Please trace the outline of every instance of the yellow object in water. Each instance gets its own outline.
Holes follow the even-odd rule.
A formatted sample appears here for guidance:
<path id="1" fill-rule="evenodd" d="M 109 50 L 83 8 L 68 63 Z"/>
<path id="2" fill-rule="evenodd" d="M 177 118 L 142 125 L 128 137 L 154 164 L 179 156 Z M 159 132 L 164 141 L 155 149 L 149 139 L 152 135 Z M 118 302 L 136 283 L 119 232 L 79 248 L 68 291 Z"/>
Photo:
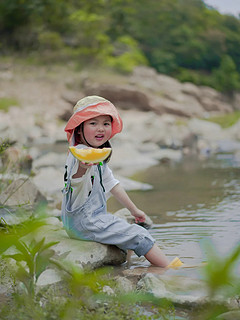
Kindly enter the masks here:
<path id="1" fill-rule="evenodd" d="M 110 154 L 111 152 L 111 148 L 104 148 L 100 149 L 96 148 L 91 148 L 79 149 L 73 146 L 70 146 L 69 149 L 73 156 L 79 160 L 79 161 L 87 163 L 98 163 L 105 160 Z"/>
<path id="2" fill-rule="evenodd" d="M 183 262 L 177 257 L 173 259 L 167 267 L 168 268 L 177 268 L 183 265 Z"/>

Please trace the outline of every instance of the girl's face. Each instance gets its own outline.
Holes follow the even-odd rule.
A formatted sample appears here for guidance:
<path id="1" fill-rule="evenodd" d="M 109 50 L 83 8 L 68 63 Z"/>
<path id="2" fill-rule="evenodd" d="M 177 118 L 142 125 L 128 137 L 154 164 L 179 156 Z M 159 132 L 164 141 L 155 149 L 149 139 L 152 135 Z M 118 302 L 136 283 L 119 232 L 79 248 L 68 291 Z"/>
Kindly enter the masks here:
<path id="1" fill-rule="evenodd" d="M 92 146 L 96 148 L 100 146 L 110 139 L 112 131 L 112 128 L 111 117 L 107 115 L 102 115 L 91 119 L 84 122 L 84 135 L 87 142 Z"/>

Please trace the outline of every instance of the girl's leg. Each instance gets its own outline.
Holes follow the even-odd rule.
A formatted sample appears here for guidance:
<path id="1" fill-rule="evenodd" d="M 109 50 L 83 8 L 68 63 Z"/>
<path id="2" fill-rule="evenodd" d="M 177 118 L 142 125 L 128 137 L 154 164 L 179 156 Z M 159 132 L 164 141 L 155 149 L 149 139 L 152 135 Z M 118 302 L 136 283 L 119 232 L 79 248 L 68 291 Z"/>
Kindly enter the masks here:
<path id="1" fill-rule="evenodd" d="M 146 259 L 152 264 L 159 267 L 168 267 L 166 266 L 170 263 L 169 262 L 167 258 L 163 252 L 161 250 L 155 243 L 152 248 L 149 250 L 145 256 Z"/>

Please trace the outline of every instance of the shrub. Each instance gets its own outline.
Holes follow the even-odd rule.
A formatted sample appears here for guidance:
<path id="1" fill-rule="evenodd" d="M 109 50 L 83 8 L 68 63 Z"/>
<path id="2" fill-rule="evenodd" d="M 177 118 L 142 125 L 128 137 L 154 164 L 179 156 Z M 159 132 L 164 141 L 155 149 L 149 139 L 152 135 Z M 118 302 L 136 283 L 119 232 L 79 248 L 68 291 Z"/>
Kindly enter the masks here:
<path id="1" fill-rule="evenodd" d="M 138 66 L 139 65 L 145 65 L 147 64 L 147 60 L 139 48 L 137 43 L 134 39 L 129 36 L 122 36 L 115 42 L 113 51 L 111 56 L 109 56 L 106 60 L 106 64 L 111 67 L 112 67 L 121 72 L 125 73 L 129 73 L 133 71 L 134 67 Z"/>
<path id="2" fill-rule="evenodd" d="M 18 100 L 14 98 L 9 98 L 5 97 L 7 98 L 0 98 L 0 110 L 6 112 L 8 111 L 11 106 L 18 106 L 20 105 Z"/>

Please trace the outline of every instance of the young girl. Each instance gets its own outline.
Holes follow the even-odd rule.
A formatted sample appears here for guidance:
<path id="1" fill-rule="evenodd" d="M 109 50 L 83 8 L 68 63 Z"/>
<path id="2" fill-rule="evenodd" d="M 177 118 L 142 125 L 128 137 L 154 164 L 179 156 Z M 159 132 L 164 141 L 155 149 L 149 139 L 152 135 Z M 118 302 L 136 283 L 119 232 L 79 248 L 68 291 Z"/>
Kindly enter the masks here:
<path id="1" fill-rule="evenodd" d="M 166 257 L 155 243 L 155 241 L 146 229 L 136 224 L 130 224 L 108 212 L 107 214 L 106 201 L 106 194 L 110 192 L 120 203 L 128 209 L 135 218 L 137 223 L 145 221 L 145 213 L 136 207 L 118 181 L 114 177 L 107 163 L 110 157 L 100 165 L 87 164 L 76 160 L 70 152 L 67 158 L 65 178 L 66 185 L 63 191 L 62 216 L 63 224 L 70 237 L 79 239 L 95 241 L 105 244 L 115 245 L 125 251 L 132 250 L 139 256 L 144 255 L 154 266 L 165 267 L 169 264 Z M 116 134 L 122 131 L 122 121 L 115 107 L 110 101 L 98 96 L 89 96 L 79 100 L 74 109 L 74 113 L 68 122 L 65 128 L 70 145 L 80 148 L 96 148 L 111 147 L 109 140 Z"/>

